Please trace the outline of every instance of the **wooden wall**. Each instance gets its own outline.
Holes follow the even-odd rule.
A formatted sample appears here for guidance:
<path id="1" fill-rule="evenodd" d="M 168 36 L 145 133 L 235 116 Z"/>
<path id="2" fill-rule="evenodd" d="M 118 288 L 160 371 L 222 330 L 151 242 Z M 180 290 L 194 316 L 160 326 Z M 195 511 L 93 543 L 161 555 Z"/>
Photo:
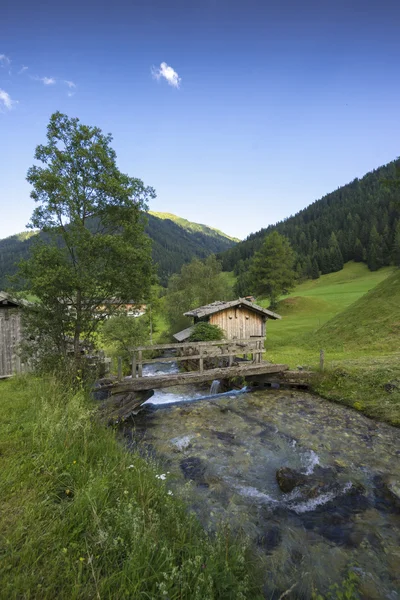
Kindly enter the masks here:
<path id="1" fill-rule="evenodd" d="M 227 339 L 244 339 L 256 336 L 265 337 L 265 321 L 264 317 L 250 310 L 246 307 L 233 307 L 211 315 L 209 321 L 210 323 L 218 326 L 225 331 Z"/>
<path id="2" fill-rule="evenodd" d="M 20 372 L 21 368 L 20 360 L 16 352 L 21 339 L 21 319 L 18 311 L 2 308 L 0 311 L 0 378 L 9 376 L 16 372 Z"/>

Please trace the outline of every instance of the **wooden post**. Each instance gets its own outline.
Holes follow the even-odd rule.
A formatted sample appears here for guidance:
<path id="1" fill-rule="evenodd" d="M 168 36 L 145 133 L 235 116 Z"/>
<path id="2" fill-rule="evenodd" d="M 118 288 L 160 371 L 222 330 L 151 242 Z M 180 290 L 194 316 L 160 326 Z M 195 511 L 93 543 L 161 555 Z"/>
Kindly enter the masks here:
<path id="1" fill-rule="evenodd" d="M 324 364 L 325 354 L 323 349 L 321 349 L 320 352 L 320 371 L 322 372 L 324 369 Z"/>
<path id="2" fill-rule="evenodd" d="M 202 354 L 202 346 L 199 346 L 199 357 L 200 355 L 199 362 L 199 372 L 202 373 L 204 369 L 204 360 Z"/>
<path id="3" fill-rule="evenodd" d="M 234 356 L 232 355 L 230 355 L 228 361 L 229 366 L 230 368 L 233 364 L 233 360 Z"/>
<path id="4" fill-rule="evenodd" d="M 142 377 L 143 370 L 142 355 L 142 350 L 139 350 L 138 355 L 138 376 L 141 377 Z"/>
<path id="5" fill-rule="evenodd" d="M 120 357 L 118 357 L 118 372 L 117 376 L 119 382 L 120 381 L 122 380 L 122 358 Z"/>
<path id="6" fill-rule="evenodd" d="M 133 352 L 132 359 L 132 378 L 136 378 L 136 354 L 137 353 Z"/>

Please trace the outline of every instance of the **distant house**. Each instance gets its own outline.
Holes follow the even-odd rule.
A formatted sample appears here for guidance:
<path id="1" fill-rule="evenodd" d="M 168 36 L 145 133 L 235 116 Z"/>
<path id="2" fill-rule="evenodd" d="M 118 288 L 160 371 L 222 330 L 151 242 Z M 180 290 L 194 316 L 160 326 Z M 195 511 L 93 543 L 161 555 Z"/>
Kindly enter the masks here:
<path id="1" fill-rule="evenodd" d="M 203 321 L 219 326 L 225 333 L 225 339 L 238 339 L 265 338 L 266 332 L 266 323 L 268 319 L 281 319 L 281 316 L 267 309 L 263 308 L 244 298 L 240 298 L 236 300 L 227 302 L 219 301 L 200 307 L 184 313 L 188 317 L 192 317 L 194 321 L 193 325 L 179 332 L 173 336 L 177 341 L 182 342 L 189 338 L 196 323 Z"/>
<path id="2" fill-rule="evenodd" d="M 22 338 L 21 329 L 21 319 L 20 308 L 24 303 L 16 300 L 7 293 L 0 291 L 0 378 L 9 377 L 15 372 L 20 370 L 20 363 L 17 354 L 17 350 Z"/>

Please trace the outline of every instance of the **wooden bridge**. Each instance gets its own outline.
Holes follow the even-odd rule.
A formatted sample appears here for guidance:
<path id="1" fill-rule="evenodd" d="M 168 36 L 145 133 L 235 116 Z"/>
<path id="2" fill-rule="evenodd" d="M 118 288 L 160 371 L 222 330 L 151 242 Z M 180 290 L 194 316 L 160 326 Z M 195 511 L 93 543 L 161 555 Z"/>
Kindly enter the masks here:
<path id="1" fill-rule="evenodd" d="M 256 338 L 202 342 L 194 342 L 175 344 L 161 344 L 149 346 L 142 346 L 132 349 L 132 369 L 131 378 L 122 380 L 122 371 L 119 366 L 118 382 L 114 387 L 113 393 L 133 391 L 142 391 L 192 383 L 200 383 L 207 382 L 217 379 L 228 379 L 240 376 L 245 377 L 257 375 L 277 374 L 288 370 L 288 366 L 281 364 L 272 364 L 263 360 L 264 344 L 264 338 Z M 190 370 L 151 376 L 143 376 L 143 366 L 148 364 L 172 362 L 182 362 Z M 154 353 L 163 351 L 163 356 L 154 358 Z"/>

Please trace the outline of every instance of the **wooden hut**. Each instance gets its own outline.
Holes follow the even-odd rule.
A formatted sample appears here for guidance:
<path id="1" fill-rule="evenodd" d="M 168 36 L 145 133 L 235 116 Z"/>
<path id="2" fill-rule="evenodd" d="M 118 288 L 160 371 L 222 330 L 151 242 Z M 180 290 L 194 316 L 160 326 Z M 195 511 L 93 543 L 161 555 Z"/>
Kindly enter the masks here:
<path id="1" fill-rule="evenodd" d="M 13 298 L 8 294 L 0 291 L 0 378 L 9 377 L 15 372 L 20 370 L 20 362 L 16 352 L 21 341 L 21 318 L 20 309 L 21 303 Z"/>
<path id="2" fill-rule="evenodd" d="M 265 338 L 266 334 L 266 324 L 268 319 L 281 319 L 281 316 L 267 309 L 263 308 L 244 298 L 240 298 L 236 300 L 227 302 L 219 301 L 194 309 L 185 313 L 185 316 L 194 318 L 194 325 L 174 335 L 175 339 L 180 342 L 187 340 L 190 336 L 196 323 L 203 321 L 219 326 L 224 332 L 226 339 L 236 339 Z"/>

